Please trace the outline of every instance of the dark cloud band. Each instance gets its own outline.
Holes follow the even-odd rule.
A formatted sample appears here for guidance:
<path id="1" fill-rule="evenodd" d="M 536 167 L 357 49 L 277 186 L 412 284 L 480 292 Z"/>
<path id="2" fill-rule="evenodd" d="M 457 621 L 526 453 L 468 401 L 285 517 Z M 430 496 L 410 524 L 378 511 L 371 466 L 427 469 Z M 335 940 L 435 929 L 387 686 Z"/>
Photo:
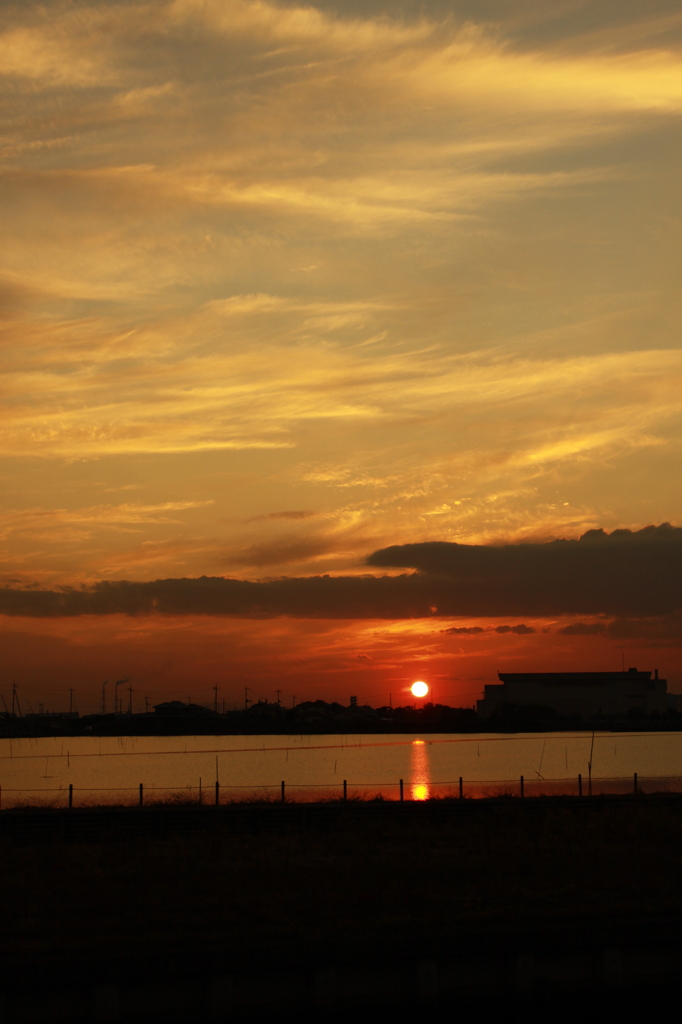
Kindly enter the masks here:
<path id="1" fill-rule="evenodd" d="M 279 616 L 339 619 L 404 619 L 443 616 L 537 616 L 578 614 L 647 617 L 668 615 L 682 608 L 682 529 L 665 524 L 637 531 L 591 531 L 578 540 L 490 547 L 437 543 L 410 544 L 376 551 L 368 560 L 369 566 L 411 568 L 417 571 L 399 576 L 328 577 L 287 578 L 256 582 L 216 577 L 159 580 L 151 582 L 104 582 L 86 588 L 55 591 L 7 588 L 0 590 L 0 614 L 49 618 L 107 614 L 225 615 L 269 618 Z M 597 635 L 605 632 L 606 627 L 576 624 L 567 631 Z M 496 626 L 497 632 L 531 633 L 532 626 Z"/>
<path id="2" fill-rule="evenodd" d="M 504 625 L 484 627 L 477 626 L 471 627 L 452 627 L 441 631 L 442 633 L 450 635 L 468 635 L 473 636 L 488 633 L 492 633 L 503 634 L 510 633 L 518 635 L 524 635 L 536 633 L 536 629 L 525 624 L 512 625 Z"/>
<path id="3" fill-rule="evenodd" d="M 547 543 L 494 546 L 479 546 L 437 542 L 388 547 L 369 556 L 368 564 L 374 567 L 413 568 L 431 580 L 434 587 L 449 589 L 454 614 L 491 616 L 508 615 L 562 615 L 566 614 L 663 615 L 682 607 L 682 529 L 666 523 L 637 531 L 617 530 L 608 535 L 602 530 L 591 530 L 578 540 L 559 540 Z"/>

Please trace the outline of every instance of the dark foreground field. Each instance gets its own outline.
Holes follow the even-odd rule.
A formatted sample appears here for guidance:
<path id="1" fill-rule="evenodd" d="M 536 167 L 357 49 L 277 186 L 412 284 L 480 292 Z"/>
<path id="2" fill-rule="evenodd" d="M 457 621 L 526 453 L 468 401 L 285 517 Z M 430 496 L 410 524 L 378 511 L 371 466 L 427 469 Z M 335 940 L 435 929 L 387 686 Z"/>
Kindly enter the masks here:
<path id="1" fill-rule="evenodd" d="M 196 1021 L 282 1018 L 291 1013 L 331 1019 L 388 1013 L 400 1020 L 424 1007 L 471 1006 L 478 1014 L 544 1004 L 555 1019 L 603 1006 L 675 999 L 682 966 L 682 799 L 657 797 L 551 799 L 279 806 L 267 805 L 56 811 L 10 811 L 0 814 L 0 851 L 3 883 L 0 983 L 5 1019 L 20 1021 Z"/>

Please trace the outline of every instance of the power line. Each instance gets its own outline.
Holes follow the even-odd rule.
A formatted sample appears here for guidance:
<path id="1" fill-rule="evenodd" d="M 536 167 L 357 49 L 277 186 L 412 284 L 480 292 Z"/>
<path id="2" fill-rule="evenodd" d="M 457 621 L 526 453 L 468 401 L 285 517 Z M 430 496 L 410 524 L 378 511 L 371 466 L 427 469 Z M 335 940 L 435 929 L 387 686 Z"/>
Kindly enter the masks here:
<path id="1" fill-rule="evenodd" d="M 50 754 L 50 758 L 64 757 L 79 758 L 95 757 L 160 756 L 194 754 L 203 754 L 267 752 L 322 750 L 401 746 L 413 746 L 413 740 L 364 742 L 366 734 L 350 734 L 357 737 L 358 742 L 350 743 L 285 746 L 264 747 L 263 745 L 247 748 L 212 748 L 187 750 L 149 751 L 128 751 L 58 754 Z M 487 743 L 522 741 L 527 743 L 528 737 L 516 735 L 483 737 L 473 734 L 450 739 L 428 739 L 422 742 L 432 745 L 467 743 Z M 14 753 L 0 756 L 0 760 L 7 759 L 44 759 L 45 754 L 35 754 L 21 755 Z M 561 734 L 561 740 L 576 739 L 585 739 L 584 733 L 577 734 Z M 618 738 L 641 737 L 641 733 L 619 733 Z M 595 734 L 604 737 L 611 737 L 612 733 Z M 111 737 L 96 737 L 102 740 Z"/>

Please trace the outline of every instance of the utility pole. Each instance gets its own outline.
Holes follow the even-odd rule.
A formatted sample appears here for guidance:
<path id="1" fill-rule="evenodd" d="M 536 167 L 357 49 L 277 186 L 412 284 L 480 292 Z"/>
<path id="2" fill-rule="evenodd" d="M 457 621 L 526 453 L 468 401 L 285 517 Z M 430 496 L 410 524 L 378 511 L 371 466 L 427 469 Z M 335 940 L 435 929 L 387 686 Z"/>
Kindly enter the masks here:
<path id="1" fill-rule="evenodd" d="M 129 705 L 128 712 L 129 716 L 132 716 L 132 700 L 133 688 L 129 687 L 128 686 L 129 698 Z"/>
<path id="2" fill-rule="evenodd" d="M 245 687 L 245 710 L 247 710 L 249 705 L 251 702 L 248 696 L 249 691 L 249 687 Z"/>
<path id="3" fill-rule="evenodd" d="M 115 692 L 114 709 L 115 713 L 119 713 L 120 705 L 118 696 L 118 687 L 130 681 L 127 677 L 123 679 L 115 682 Z"/>
<path id="4" fill-rule="evenodd" d="M 16 708 L 20 717 L 23 717 L 23 713 L 22 713 L 18 695 L 16 691 L 16 683 L 13 683 L 12 702 L 12 711 L 14 715 L 15 703 L 16 701 Z"/>
<path id="5" fill-rule="evenodd" d="M 214 713 L 217 714 L 218 712 L 218 685 L 213 686 L 214 694 Z"/>
<path id="6" fill-rule="evenodd" d="M 279 706 L 281 702 L 280 699 L 281 691 L 282 693 L 281 689 L 277 689 L 279 690 L 276 690 L 277 700 L 277 705 Z"/>

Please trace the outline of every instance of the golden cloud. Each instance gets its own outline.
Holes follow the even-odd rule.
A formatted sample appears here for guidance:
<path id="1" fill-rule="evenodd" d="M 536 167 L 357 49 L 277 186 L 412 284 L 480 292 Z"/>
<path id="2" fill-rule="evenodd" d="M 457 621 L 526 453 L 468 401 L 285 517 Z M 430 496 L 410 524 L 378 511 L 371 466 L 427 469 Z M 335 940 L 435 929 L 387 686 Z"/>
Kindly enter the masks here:
<path id="1" fill-rule="evenodd" d="M 49 3 L 8 7 L 0 29 L 0 76 L 7 85 L 0 166 L 4 244 L 0 339 L 3 402 L 1 456 L 21 468 L 2 523 L 25 538 L 6 557 L 67 574 L 64 536 L 87 574 L 154 564 L 208 571 L 311 563 L 347 567 L 371 538 L 387 544 L 413 536 L 479 539 L 554 535 L 558 530 L 647 521 L 636 494 L 662 494 L 661 519 L 680 510 L 674 468 L 680 416 L 679 287 L 676 277 L 677 172 L 670 158 L 670 130 L 682 102 L 680 18 L 655 2 L 640 13 L 593 4 L 588 25 L 578 7 L 545 14 L 522 3 L 493 23 L 444 16 L 427 3 L 417 16 L 383 14 L 369 2 L 360 13 L 253 0 Z M 144 467 L 154 494 L 128 506 L 101 503 L 125 460 Z M 295 534 L 267 513 L 276 508 L 323 510 Z M 75 498 L 62 479 L 78 459 L 93 483 Z M 55 494 L 36 494 L 34 466 L 50 464 Z M 120 538 L 132 529 L 141 533 L 125 549 Z M 224 480 L 239 464 L 238 487 Z M 605 486 L 605 465 L 619 486 Z"/>

